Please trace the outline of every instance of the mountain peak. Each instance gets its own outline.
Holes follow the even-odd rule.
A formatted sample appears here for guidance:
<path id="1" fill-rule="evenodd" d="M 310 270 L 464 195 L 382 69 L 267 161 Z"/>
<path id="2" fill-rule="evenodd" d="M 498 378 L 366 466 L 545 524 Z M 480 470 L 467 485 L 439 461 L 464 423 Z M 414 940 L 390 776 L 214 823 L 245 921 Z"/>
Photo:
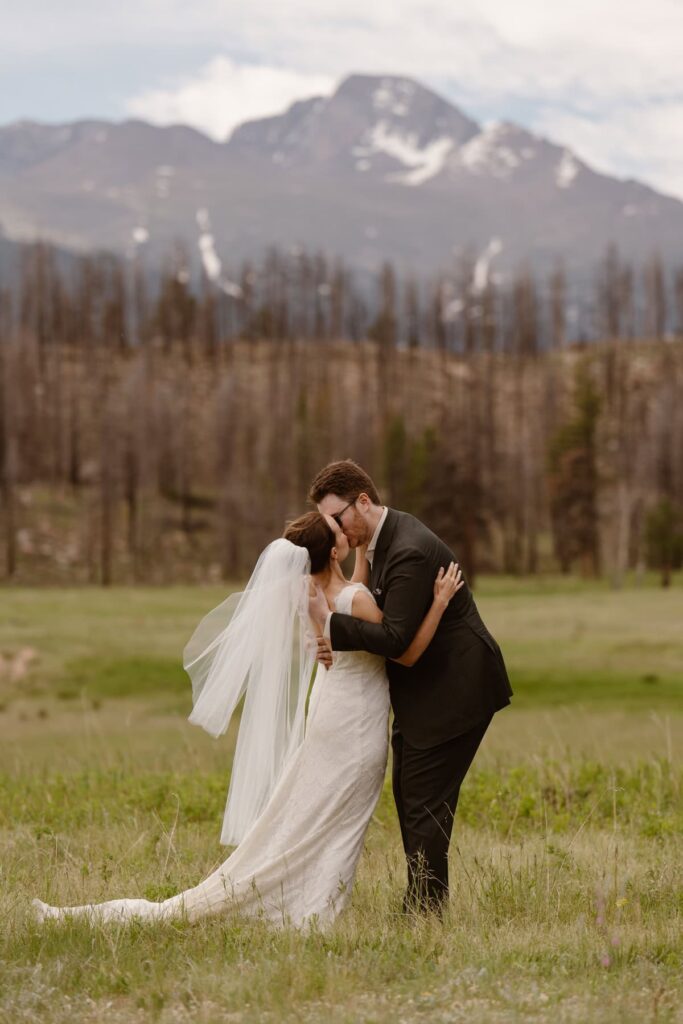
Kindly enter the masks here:
<path id="1" fill-rule="evenodd" d="M 352 97 L 356 100 L 370 98 L 377 109 L 385 109 L 391 104 L 395 103 L 403 107 L 417 93 L 426 93 L 436 96 L 436 94 L 415 80 L 406 76 L 354 73 L 342 79 L 333 95 Z"/>
<path id="2" fill-rule="evenodd" d="M 480 268 L 495 260 L 496 273 L 512 268 L 521 259 L 546 263 L 561 255 L 572 274 L 600 256 L 610 239 L 634 262 L 657 247 L 664 259 L 679 260 L 683 204 L 638 185 L 595 173 L 567 149 L 507 121 L 480 125 L 448 100 L 408 76 L 353 74 L 341 81 L 333 94 L 298 101 L 282 114 L 243 124 L 222 144 L 185 125 L 157 127 L 135 119 L 117 123 L 92 119 L 59 126 L 23 121 L 0 129 L 0 219 L 9 238 L 45 237 L 75 248 L 110 246 L 129 253 L 145 245 L 146 259 L 161 259 L 174 238 L 196 239 L 208 275 L 213 276 L 222 259 L 257 256 L 267 244 L 326 249 L 367 270 L 387 258 L 414 269 L 442 268 L 468 247 L 479 253 Z"/>
<path id="3" fill-rule="evenodd" d="M 350 101 L 365 109 L 371 110 L 374 116 L 386 122 L 411 122 L 411 127 L 418 121 L 426 123 L 428 133 L 430 121 L 436 127 L 455 131 L 458 144 L 479 130 L 479 126 L 469 118 L 452 103 L 412 78 L 404 76 L 386 75 L 353 74 L 343 80 L 330 100 L 331 105 L 337 100 Z"/>
<path id="4" fill-rule="evenodd" d="M 439 173 L 449 152 L 458 148 L 480 131 L 479 126 L 446 100 L 414 80 L 403 76 L 352 74 L 341 81 L 335 92 L 328 98 L 319 97 L 293 104 L 284 114 L 246 123 L 235 130 L 228 144 L 255 157 L 266 156 L 276 165 L 305 168 L 324 165 L 330 174 L 361 174 L 367 179 L 392 180 L 406 184 L 419 184 Z"/>

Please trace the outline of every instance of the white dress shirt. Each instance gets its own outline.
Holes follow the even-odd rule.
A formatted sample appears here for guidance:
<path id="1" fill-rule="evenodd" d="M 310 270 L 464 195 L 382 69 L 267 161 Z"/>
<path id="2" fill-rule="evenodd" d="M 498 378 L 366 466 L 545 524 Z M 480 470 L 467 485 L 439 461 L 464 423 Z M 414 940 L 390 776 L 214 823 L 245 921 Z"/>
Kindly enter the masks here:
<path id="1" fill-rule="evenodd" d="M 366 551 L 366 556 L 371 569 L 373 565 L 374 555 L 380 534 L 388 513 L 388 507 L 385 506 L 383 512 Z"/>
<path id="2" fill-rule="evenodd" d="M 379 521 L 367 548 L 366 555 L 367 560 L 371 569 L 373 564 L 374 555 L 380 534 L 388 513 L 388 507 L 384 506 L 382 515 Z M 323 635 L 327 640 L 330 640 L 330 625 L 332 612 L 327 616 L 324 628 Z"/>

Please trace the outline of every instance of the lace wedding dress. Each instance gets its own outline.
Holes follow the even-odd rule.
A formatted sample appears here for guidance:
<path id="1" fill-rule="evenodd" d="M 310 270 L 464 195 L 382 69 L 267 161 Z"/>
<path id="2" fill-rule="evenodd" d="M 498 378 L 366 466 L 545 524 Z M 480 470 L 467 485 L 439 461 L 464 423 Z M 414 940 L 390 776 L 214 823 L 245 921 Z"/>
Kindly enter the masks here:
<path id="1" fill-rule="evenodd" d="M 182 917 L 191 921 L 235 908 L 248 915 L 262 916 L 276 924 L 300 926 L 315 921 L 321 928 L 331 923 L 348 902 L 367 827 L 383 786 L 388 750 L 389 694 L 384 659 L 364 652 L 335 653 L 332 669 L 318 672 L 311 694 L 304 740 L 288 764 L 264 810 L 229 858 L 200 884 L 160 903 L 141 899 L 119 899 L 97 904 L 59 908 L 34 900 L 37 917 L 55 919 L 85 915 L 97 920 L 162 919 Z M 364 585 L 351 583 L 339 593 L 336 610 L 350 615 L 354 592 Z"/>

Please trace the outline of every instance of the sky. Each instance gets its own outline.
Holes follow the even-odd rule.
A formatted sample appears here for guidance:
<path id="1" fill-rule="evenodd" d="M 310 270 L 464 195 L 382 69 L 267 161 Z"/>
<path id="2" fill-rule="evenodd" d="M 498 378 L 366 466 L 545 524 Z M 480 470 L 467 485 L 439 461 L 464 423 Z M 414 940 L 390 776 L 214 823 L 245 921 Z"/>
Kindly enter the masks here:
<path id="1" fill-rule="evenodd" d="M 280 112 L 296 99 L 331 93 L 342 78 L 354 72 L 407 75 L 434 89 L 479 121 L 510 120 L 570 148 L 594 168 L 621 177 L 634 177 L 683 200 L 683 0 L 577 0 L 561 5 L 545 0 L 214 0 L 23 0 L 0 0 L 0 125 L 26 119 L 59 124 L 88 117 L 119 121 L 134 116 L 160 124 L 187 123 L 221 140 L 243 120 Z"/>

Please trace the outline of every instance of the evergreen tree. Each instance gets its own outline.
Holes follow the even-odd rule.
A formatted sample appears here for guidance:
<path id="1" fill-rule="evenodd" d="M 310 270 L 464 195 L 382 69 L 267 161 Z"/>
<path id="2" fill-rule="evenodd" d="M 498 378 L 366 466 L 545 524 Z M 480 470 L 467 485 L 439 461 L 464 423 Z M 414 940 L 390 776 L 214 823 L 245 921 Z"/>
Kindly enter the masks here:
<path id="1" fill-rule="evenodd" d="M 663 498 L 649 513 L 646 524 L 646 533 L 648 564 L 661 572 L 661 587 L 669 587 L 671 583 L 671 576 L 673 569 L 680 568 L 683 561 L 683 515 L 669 498 Z"/>
<path id="2" fill-rule="evenodd" d="M 597 427 L 600 410 L 600 399 L 586 365 L 582 363 L 577 369 L 576 375 L 573 417 L 557 430 L 549 445 L 550 493 L 551 517 L 555 551 L 563 572 L 568 572 L 575 560 L 580 559 L 584 571 L 597 575 L 599 571 L 598 514 Z"/>

